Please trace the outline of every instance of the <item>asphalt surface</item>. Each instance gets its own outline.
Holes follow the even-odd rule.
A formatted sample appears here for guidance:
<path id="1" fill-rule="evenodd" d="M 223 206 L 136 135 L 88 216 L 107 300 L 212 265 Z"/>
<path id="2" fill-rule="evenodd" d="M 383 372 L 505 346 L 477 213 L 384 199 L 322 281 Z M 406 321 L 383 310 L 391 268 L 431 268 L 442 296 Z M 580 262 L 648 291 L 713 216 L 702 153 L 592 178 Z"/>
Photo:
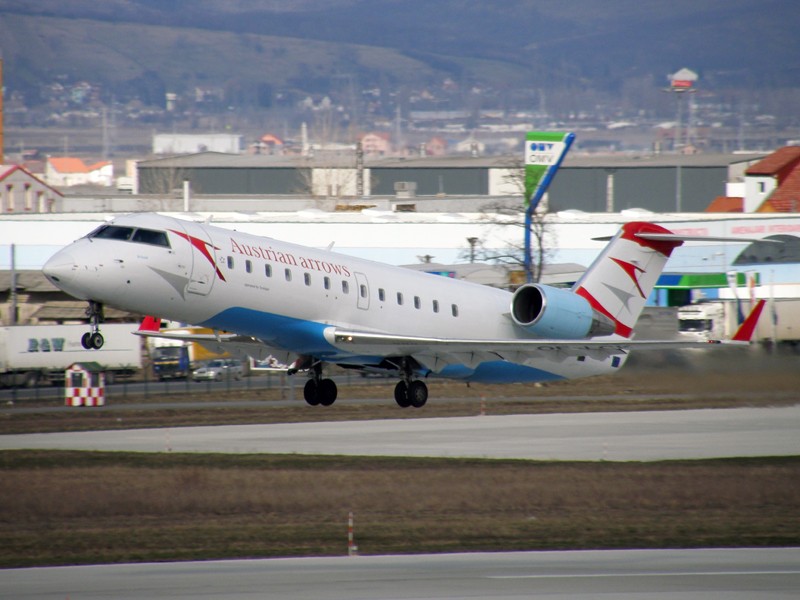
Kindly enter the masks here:
<path id="1" fill-rule="evenodd" d="M 800 549 L 616 550 L 610 551 L 501 553 L 215 561 L 204 562 L 86 566 L 10 570 L 0 571 L 1 596 L 18 600 L 97 599 L 128 600 L 222 598 L 227 600 L 264 599 L 300 600 L 312 598 L 316 600 L 527 599 L 531 598 L 569 600 L 607 598 L 626 598 L 668 600 L 710 600 L 795 599 L 800 588 Z"/>
<path id="2" fill-rule="evenodd" d="M 675 459 L 800 455 L 800 409 L 799 405 L 790 407 L 531 415 L 489 416 L 395 420 L 244 425 L 6 435 L 0 436 L 0 449 L 61 449 L 101 451 L 255 453 L 393 456 L 415 456 L 575 460 L 645 461 Z"/>

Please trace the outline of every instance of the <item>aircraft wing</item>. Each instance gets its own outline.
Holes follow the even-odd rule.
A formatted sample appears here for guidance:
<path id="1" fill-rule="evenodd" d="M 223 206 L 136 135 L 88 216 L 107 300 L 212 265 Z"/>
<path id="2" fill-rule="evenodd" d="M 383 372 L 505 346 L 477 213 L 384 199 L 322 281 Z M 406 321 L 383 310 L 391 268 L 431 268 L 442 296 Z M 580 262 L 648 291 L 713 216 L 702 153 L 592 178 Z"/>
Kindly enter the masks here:
<path id="1" fill-rule="evenodd" d="M 325 331 L 327 341 L 338 348 L 361 354 L 377 354 L 385 356 L 413 356 L 421 363 L 438 372 L 449 364 L 462 364 L 475 367 L 483 361 L 500 359 L 521 364 L 535 364 L 537 359 L 560 360 L 582 356 L 602 361 L 611 356 L 625 354 L 635 349 L 647 350 L 694 349 L 708 348 L 710 344 L 748 345 L 764 306 L 764 300 L 760 300 L 752 309 L 731 340 L 715 340 L 691 341 L 679 339 L 665 340 L 634 340 L 618 336 L 599 337 L 585 340 L 543 339 L 450 339 L 406 336 L 332 328 Z"/>
<path id="2" fill-rule="evenodd" d="M 403 336 L 332 328 L 325 334 L 329 341 L 337 348 L 358 354 L 392 356 L 412 356 L 436 372 L 451 364 L 461 364 L 473 367 L 483 362 L 493 360 L 504 360 L 520 364 L 535 364 L 538 359 L 558 360 L 584 356 L 598 360 L 602 360 L 614 355 L 626 354 L 634 349 L 661 350 L 675 349 L 708 348 L 710 344 L 727 343 L 746 346 L 747 342 L 735 341 L 694 341 L 678 340 L 640 341 L 620 338 L 580 340 L 544 339 L 487 340 L 483 339 L 450 339 Z"/>
<path id="3" fill-rule="evenodd" d="M 209 351 L 219 353 L 228 352 L 243 357 L 251 357 L 256 360 L 265 360 L 272 356 L 281 363 L 289 364 L 295 360 L 296 355 L 283 349 L 268 345 L 261 340 L 253 337 L 239 335 L 231 333 L 221 333 L 203 334 L 183 332 L 171 332 L 167 330 L 151 330 L 139 329 L 135 334 L 144 337 L 166 339 L 190 343 L 195 342 L 200 344 Z"/>

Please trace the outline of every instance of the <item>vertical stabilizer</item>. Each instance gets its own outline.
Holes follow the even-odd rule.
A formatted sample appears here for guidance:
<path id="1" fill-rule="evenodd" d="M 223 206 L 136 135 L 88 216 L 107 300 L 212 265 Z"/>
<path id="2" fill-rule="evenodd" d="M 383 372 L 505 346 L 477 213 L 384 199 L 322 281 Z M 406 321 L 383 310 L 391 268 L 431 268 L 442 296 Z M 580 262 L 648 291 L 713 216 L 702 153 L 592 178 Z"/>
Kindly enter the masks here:
<path id="1" fill-rule="evenodd" d="M 671 232 L 656 224 L 640 222 L 626 223 L 575 285 L 573 291 L 587 300 L 594 309 L 613 320 L 616 326 L 614 333 L 626 337 L 631 337 L 633 328 L 666 264 L 673 249 L 681 245 L 682 241 L 674 239 L 655 239 L 665 234 L 669 236 Z M 655 234 L 648 239 L 648 234 Z"/>
<path id="2" fill-rule="evenodd" d="M 750 313 L 737 330 L 732 339 L 733 341 L 742 342 L 747 342 L 751 341 L 753 335 L 757 324 L 763 310 L 765 303 L 765 299 L 760 299 L 753 307 Z"/>

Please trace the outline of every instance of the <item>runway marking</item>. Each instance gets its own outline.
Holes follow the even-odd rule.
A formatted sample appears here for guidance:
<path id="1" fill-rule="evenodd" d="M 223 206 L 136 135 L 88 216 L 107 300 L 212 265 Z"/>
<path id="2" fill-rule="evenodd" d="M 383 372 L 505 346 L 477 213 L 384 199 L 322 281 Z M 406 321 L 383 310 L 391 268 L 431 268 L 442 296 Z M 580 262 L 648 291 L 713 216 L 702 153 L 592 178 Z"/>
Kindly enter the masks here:
<path id="1" fill-rule="evenodd" d="M 729 576 L 777 575 L 800 575 L 800 570 L 787 570 L 785 571 L 740 571 L 676 572 L 608 573 L 586 574 L 542 574 L 520 575 L 489 575 L 485 578 L 492 579 L 553 579 L 576 578 L 601 578 L 624 577 L 675 577 L 698 576 L 706 577 Z"/>

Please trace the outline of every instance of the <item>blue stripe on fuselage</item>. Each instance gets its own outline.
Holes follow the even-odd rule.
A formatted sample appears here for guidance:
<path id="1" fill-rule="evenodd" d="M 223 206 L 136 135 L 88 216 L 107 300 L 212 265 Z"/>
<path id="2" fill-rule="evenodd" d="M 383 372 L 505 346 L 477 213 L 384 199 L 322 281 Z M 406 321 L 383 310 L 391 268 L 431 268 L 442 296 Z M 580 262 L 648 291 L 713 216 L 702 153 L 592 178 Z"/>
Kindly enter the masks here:
<path id="1" fill-rule="evenodd" d="M 239 307 L 233 307 L 225 310 L 204 322 L 201 326 L 227 331 L 233 331 L 239 334 L 252 336 L 262 340 L 266 343 L 298 353 L 322 357 L 339 354 L 339 351 L 326 341 L 323 334 L 328 325 Z"/>

